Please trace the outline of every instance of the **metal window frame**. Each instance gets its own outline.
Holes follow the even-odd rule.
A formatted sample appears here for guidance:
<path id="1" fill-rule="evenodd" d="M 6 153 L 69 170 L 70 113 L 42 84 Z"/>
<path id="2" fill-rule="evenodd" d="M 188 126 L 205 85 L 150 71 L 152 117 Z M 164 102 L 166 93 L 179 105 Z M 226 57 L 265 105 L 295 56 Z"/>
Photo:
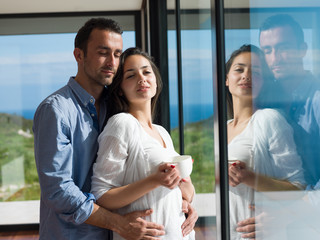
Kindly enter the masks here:
<path id="1" fill-rule="evenodd" d="M 212 54 L 213 58 L 216 57 L 216 63 L 213 68 L 214 90 L 214 105 L 215 113 L 214 117 L 215 161 L 216 200 L 217 239 L 230 240 L 229 207 L 229 196 L 227 156 L 227 131 L 226 127 L 227 115 L 226 103 L 225 82 L 226 77 L 225 70 L 225 54 L 224 21 L 224 0 L 211 0 L 212 22 L 211 26 L 212 28 Z"/>

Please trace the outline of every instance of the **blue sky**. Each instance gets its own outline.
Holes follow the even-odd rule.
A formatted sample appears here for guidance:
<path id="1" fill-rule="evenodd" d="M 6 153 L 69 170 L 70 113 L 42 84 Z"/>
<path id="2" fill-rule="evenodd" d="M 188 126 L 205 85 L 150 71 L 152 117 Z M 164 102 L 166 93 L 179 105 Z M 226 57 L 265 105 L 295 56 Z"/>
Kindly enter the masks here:
<path id="1" fill-rule="evenodd" d="M 22 110 L 35 110 L 39 103 L 48 95 L 66 84 L 70 76 L 75 76 L 77 69 L 76 62 L 73 57 L 74 41 L 75 33 L 69 33 L 65 34 L 18 35 L 10 36 L 0 36 L 0 73 L 0 112 L 5 112 L 21 114 Z M 134 32 L 124 32 L 124 47 L 127 48 L 135 45 L 135 41 Z"/>
<path id="2" fill-rule="evenodd" d="M 22 110 L 35 110 L 39 103 L 48 95 L 66 84 L 70 76 L 75 75 L 77 70 L 76 62 L 73 57 L 74 41 L 75 33 L 66 33 L 62 34 L 21 35 L 5 36 L 0 36 L 0 87 L 0 112 L 5 112 L 22 114 Z M 210 30 L 185 30 L 181 32 L 182 46 L 182 60 L 183 96 L 184 103 L 187 105 L 212 105 L 213 101 L 211 35 Z M 242 44 L 247 43 L 258 45 L 258 30 L 250 29 L 244 30 L 225 30 L 226 48 L 226 58 L 228 58 L 232 51 L 240 47 Z M 175 31 L 168 31 L 169 58 L 169 72 L 170 104 L 176 106 L 178 93 L 177 88 L 176 41 Z M 135 39 L 134 32 L 124 32 L 123 36 L 124 42 L 124 49 L 135 45 Z M 308 51 L 305 63 L 307 69 L 312 70 L 311 60 L 312 58 L 312 51 Z M 307 44 L 312 47 L 312 30 L 305 30 Z M 190 111 L 190 115 L 194 114 Z"/>

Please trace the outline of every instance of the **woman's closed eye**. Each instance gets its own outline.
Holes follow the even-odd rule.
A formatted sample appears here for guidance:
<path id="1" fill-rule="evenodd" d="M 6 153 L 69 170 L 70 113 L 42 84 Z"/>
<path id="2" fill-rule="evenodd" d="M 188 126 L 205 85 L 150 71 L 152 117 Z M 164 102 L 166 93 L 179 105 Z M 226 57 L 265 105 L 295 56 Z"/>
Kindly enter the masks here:
<path id="1" fill-rule="evenodd" d="M 243 72 L 244 71 L 243 68 L 235 68 L 234 71 L 239 72 Z"/>
<path id="2" fill-rule="evenodd" d="M 134 74 L 128 74 L 130 75 L 126 75 L 125 79 L 129 79 L 134 77 Z"/>

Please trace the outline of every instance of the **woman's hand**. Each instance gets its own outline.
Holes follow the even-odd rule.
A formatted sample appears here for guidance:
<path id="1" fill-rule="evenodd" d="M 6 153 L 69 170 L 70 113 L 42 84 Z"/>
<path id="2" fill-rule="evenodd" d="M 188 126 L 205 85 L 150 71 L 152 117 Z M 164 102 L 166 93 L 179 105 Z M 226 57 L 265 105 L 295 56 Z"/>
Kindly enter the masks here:
<path id="1" fill-rule="evenodd" d="M 180 175 L 179 171 L 174 167 L 176 166 L 169 164 L 171 163 L 164 163 L 159 166 L 157 172 L 153 174 L 153 177 L 157 183 L 170 189 L 172 189 L 176 187 L 179 184 L 180 180 Z"/>
<path id="2" fill-rule="evenodd" d="M 254 181 L 254 173 L 250 170 L 247 167 L 245 163 L 245 162 L 240 161 L 236 161 L 235 163 L 229 165 L 228 174 L 229 172 L 229 185 L 233 187 L 235 187 L 241 183 L 245 183 L 245 184 L 249 185 L 249 182 Z"/>

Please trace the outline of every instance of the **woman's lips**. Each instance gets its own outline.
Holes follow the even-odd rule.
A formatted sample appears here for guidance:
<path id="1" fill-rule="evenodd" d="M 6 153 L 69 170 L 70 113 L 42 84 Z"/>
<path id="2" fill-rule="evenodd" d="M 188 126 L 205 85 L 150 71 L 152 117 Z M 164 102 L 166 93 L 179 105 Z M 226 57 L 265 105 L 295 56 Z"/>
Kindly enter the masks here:
<path id="1" fill-rule="evenodd" d="M 141 87 L 137 90 L 139 91 L 143 91 L 142 92 L 146 91 L 151 87 L 145 86 Z"/>
<path id="2" fill-rule="evenodd" d="M 239 84 L 239 87 L 246 88 L 251 88 L 252 87 L 251 84 L 247 83 L 243 83 L 245 84 Z"/>

